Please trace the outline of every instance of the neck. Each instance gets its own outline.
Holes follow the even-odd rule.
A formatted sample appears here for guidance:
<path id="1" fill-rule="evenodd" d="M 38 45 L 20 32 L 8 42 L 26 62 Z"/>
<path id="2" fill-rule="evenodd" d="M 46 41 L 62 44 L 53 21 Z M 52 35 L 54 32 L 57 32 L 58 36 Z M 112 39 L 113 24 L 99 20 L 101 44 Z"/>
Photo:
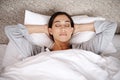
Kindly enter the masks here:
<path id="1" fill-rule="evenodd" d="M 70 44 L 67 42 L 58 42 L 60 43 L 56 42 L 55 42 L 52 50 L 54 51 L 57 50 L 63 50 L 70 49 Z"/>

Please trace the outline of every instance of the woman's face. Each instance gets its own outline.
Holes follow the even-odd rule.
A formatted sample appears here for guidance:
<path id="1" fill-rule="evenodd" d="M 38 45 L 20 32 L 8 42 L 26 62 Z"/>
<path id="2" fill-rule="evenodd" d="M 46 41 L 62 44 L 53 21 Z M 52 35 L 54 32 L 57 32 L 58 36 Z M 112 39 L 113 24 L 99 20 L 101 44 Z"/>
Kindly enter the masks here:
<path id="1" fill-rule="evenodd" d="M 73 27 L 71 27 L 71 24 L 69 18 L 65 15 L 59 15 L 54 19 L 53 23 L 52 28 L 49 28 L 49 33 L 53 36 L 54 40 L 54 41 L 67 42 L 69 41 L 73 32 Z"/>

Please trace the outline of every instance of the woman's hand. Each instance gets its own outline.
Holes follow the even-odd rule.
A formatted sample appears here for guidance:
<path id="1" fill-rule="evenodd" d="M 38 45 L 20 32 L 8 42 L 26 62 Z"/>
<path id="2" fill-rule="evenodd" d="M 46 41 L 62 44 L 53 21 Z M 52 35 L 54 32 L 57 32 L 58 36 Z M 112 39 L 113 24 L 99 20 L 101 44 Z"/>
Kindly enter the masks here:
<path id="1" fill-rule="evenodd" d="M 46 25 L 25 25 L 28 30 L 29 34 L 36 33 L 47 33 L 45 34 L 49 35 L 48 30 L 48 26 Z"/>
<path id="2" fill-rule="evenodd" d="M 86 31 L 94 31 L 95 33 L 94 23 L 89 23 L 87 24 L 75 24 L 74 27 L 75 28 L 74 33 Z"/>

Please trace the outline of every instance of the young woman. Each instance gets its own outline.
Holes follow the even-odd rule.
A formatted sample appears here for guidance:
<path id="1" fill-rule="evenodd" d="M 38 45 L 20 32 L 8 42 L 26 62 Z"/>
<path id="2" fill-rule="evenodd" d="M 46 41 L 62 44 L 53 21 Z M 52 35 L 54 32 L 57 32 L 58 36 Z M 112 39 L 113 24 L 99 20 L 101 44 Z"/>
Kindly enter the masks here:
<path id="1" fill-rule="evenodd" d="M 7 50 L 8 49 L 6 53 L 3 61 L 3 65 L 4 67 L 10 65 L 27 57 L 37 54 L 41 52 L 45 52 L 46 50 L 46 49 L 50 51 L 60 50 L 73 49 L 71 48 L 77 49 L 81 49 L 94 52 L 94 53 L 99 54 L 103 52 L 107 46 L 110 41 L 112 41 L 112 39 L 114 35 L 116 28 L 116 23 L 107 21 L 97 21 L 93 23 L 85 24 L 74 24 L 73 20 L 71 19 L 70 15 L 69 15 L 65 12 L 55 12 L 51 17 L 49 21 L 48 26 L 44 25 L 43 27 L 34 26 L 34 28 L 33 30 L 33 26 L 26 25 L 26 28 L 22 25 L 20 25 L 20 24 L 15 27 L 14 26 L 6 27 L 5 31 L 10 41 L 9 42 L 8 46 Z M 43 32 L 51 36 L 54 42 L 53 46 L 50 49 L 44 46 L 37 46 L 31 43 L 30 38 L 27 36 L 30 34 L 35 32 Z M 79 32 L 83 32 L 81 31 L 95 31 L 96 35 L 95 37 L 88 41 L 80 44 L 72 45 L 69 42 L 69 41 L 71 38 L 72 34 Z M 12 51 L 10 52 L 9 53 L 9 48 Z M 26 29 L 27 28 L 27 31 Z M 29 34 L 28 33 L 29 31 Z"/>

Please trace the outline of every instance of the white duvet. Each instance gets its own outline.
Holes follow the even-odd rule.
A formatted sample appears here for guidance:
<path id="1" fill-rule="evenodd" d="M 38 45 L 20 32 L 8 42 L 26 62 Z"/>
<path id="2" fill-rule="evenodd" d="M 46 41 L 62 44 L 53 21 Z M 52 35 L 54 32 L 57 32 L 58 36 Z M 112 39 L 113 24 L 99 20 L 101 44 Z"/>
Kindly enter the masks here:
<path id="1" fill-rule="evenodd" d="M 4 71 L 1 75 L 0 80 L 119 80 L 120 78 L 120 61 L 117 59 L 113 57 L 102 57 L 91 52 L 82 50 L 75 49 L 71 49 L 69 50 L 56 51 L 48 52 L 44 52 L 32 57 L 30 57 L 20 62 L 8 67 L 6 67 Z"/>

